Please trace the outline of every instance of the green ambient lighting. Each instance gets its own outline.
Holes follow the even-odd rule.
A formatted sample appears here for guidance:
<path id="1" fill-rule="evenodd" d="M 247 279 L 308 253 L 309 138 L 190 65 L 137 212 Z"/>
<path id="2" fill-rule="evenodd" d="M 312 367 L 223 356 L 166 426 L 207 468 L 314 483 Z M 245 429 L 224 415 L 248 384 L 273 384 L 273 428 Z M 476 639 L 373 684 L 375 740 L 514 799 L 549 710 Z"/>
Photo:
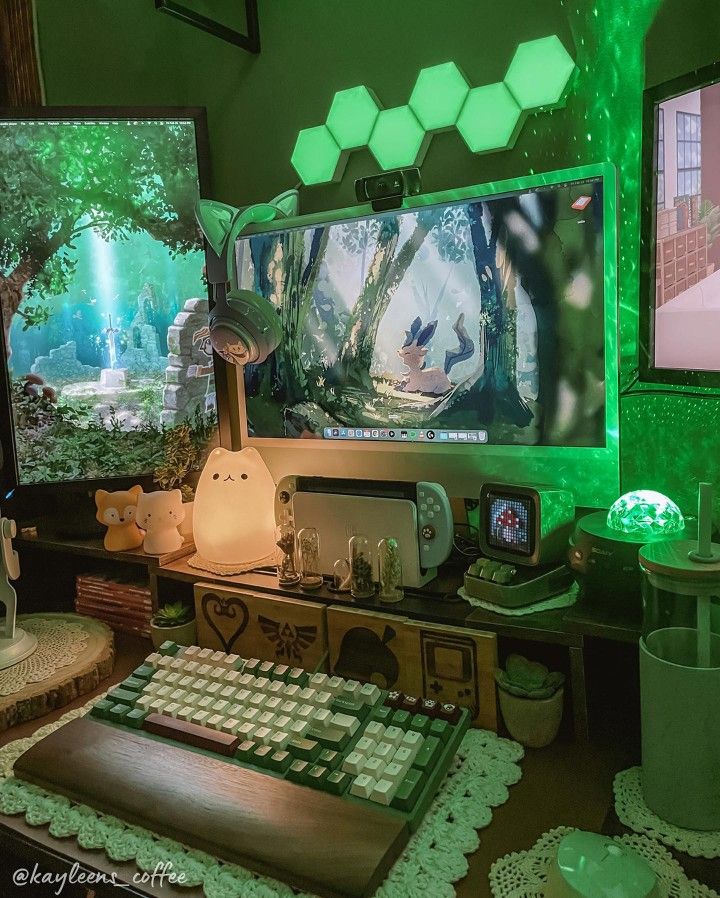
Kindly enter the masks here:
<path id="1" fill-rule="evenodd" d="M 455 125 L 469 91 L 467 81 L 453 61 L 420 70 L 408 104 L 425 131 L 434 131 L 449 128 Z"/>
<path id="2" fill-rule="evenodd" d="M 637 490 L 625 494 L 615 501 L 608 512 L 607 524 L 610 529 L 629 535 L 641 536 L 650 539 L 683 533 L 684 527 L 684 518 L 678 506 L 666 496 L 654 490 Z"/>
<path id="3" fill-rule="evenodd" d="M 518 47 L 505 76 L 504 82 L 523 110 L 538 109 L 556 105 L 562 101 L 566 88 L 576 65 L 557 36 L 553 35 L 539 39 L 522 43 Z"/>
<path id="4" fill-rule="evenodd" d="M 291 159 L 290 161 L 305 185 L 312 185 L 333 181 L 339 174 L 339 167 L 341 151 L 332 134 L 326 125 L 323 125 L 303 130 L 299 133 Z"/>
<path id="5" fill-rule="evenodd" d="M 503 81 L 470 90 L 465 77 L 453 61 L 421 69 L 407 105 L 383 111 L 371 90 L 362 85 L 336 92 L 325 125 L 299 132 L 291 160 L 304 185 L 326 183 L 341 177 L 349 151 L 368 146 L 381 168 L 385 170 L 419 164 L 433 133 L 456 126 L 471 151 L 480 153 L 511 147 L 528 113 L 559 106 L 564 102 L 575 63 L 556 35 L 519 44 Z"/>
<path id="6" fill-rule="evenodd" d="M 379 111 L 378 103 L 366 86 L 361 86 L 338 91 L 333 99 L 326 123 L 328 128 L 341 150 L 346 151 L 366 146 L 370 139 Z"/>
<path id="7" fill-rule="evenodd" d="M 471 151 L 475 153 L 481 153 L 512 146 L 519 128 L 521 110 L 511 93 L 502 81 L 470 90 L 457 123 L 458 131 Z"/>
<path id="8" fill-rule="evenodd" d="M 420 162 L 423 155 L 426 142 L 426 133 L 409 106 L 403 106 L 381 111 L 378 115 L 368 146 L 381 168 L 387 170 L 411 166 Z"/>

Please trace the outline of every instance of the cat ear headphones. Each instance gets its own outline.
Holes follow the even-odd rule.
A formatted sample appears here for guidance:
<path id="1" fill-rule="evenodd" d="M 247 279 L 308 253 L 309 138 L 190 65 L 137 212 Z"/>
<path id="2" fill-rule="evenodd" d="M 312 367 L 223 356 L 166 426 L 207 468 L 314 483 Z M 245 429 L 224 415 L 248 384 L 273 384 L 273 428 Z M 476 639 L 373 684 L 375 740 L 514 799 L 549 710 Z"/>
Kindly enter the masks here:
<path id="1" fill-rule="evenodd" d="M 219 276 L 212 277 L 208 263 L 208 280 L 215 284 L 215 304 L 209 315 L 210 340 L 215 351 L 227 362 L 237 365 L 263 362 L 278 346 L 282 337 L 281 323 L 275 306 L 266 298 L 252 291 L 238 288 L 234 242 L 249 223 L 265 222 L 298 214 L 298 191 L 294 189 L 285 192 L 266 203 L 260 203 L 240 210 L 226 204 L 210 200 L 199 199 L 196 208 L 196 217 L 204 235 L 222 267 Z M 229 281 L 232 288 L 226 293 L 223 285 Z"/>

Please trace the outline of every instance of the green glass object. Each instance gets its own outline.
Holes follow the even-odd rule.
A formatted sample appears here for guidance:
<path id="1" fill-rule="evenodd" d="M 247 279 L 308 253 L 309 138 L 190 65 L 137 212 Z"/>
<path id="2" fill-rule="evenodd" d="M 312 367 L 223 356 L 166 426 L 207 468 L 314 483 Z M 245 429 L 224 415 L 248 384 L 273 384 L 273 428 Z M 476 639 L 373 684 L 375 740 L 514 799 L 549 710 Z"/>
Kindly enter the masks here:
<path id="1" fill-rule="evenodd" d="M 575 63 L 556 34 L 522 43 L 518 46 L 503 81 L 524 111 L 555 106 L 562 102 L 571 76 L 575 68 Z"/>
<path id="2" fill-rule="evenodd" d="M 316 127 L 305 129 L 299 132 L 291 158 L 291 163 L 305 185 L 312 185 L 333 181 L 340 173 L 341 150 L 332 134 L 326 125 L 321 125 Z"/>
<path id="3" fill-rule="evenodd" d="M 553 887 L 547 894 L 571 894 L 560 887 L 561 883 L 572 888 L 575 894 L 584 898 L 609 898 L 620 895 L 624 898 L 656 898 L 660 894 L 656 889 L 656 876 L 645 860 L 632 850 L 610 838 L 592 833 L 577 830 L 565 835 L 558 848 L 557 868 L 552 871 L 549 882 Z M 560 882 L 556 879 L 556 869 L 560 875 Z"/>
<path id="4" fill-rule="evenodd" d="M 421 163 L 427 134 L 408 105 L 380 111 L 378 116 L 368 146 L 381 168 L 388 170 L 411 166 Z"/>
<path id="5" fill-rule="evenodd" d="M 684 529 L 684 518 L 678 506 L 666 496 L 654 490 L 637 490 L 625 494 L 615 501 L 608 512 L 607 525 L 612 530 L 630 535 L 644 536 L 651 539 L 682 533 Z"/>
<path id="6" fill-rule="evenodd" d="M 469 89 L 466 79 L 453 61 L 422 69 L 419 74 L 409 101 L 409 105 L 423 128 L 427 131 L 440 130 L 454 126 L 467 96 Z"/>
<path id="7" fill-rule="evenodd" d="M 457 121 L 457 128 L 470 150 L 475 153 L 481 153 L 511 146 L 519 129 L 521 110 L 510 91 L 502 81 L 470 90 Z"/>
<path id="8" fill-rule="evenodd" d="M 326 122 L 328 128 L 340 149 L 344 151 L 363 147 L 368 143 L 379 112 L 379 104 L 366 86 L 359 86 L 339 91 L 334 96 Z"/>

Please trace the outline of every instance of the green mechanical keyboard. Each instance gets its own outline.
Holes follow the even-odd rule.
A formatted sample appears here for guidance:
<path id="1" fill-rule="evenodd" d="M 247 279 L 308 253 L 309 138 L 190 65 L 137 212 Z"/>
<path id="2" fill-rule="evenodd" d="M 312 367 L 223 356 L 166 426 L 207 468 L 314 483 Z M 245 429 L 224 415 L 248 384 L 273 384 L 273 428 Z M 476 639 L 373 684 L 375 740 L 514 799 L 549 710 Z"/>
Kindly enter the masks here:
<path id="1" fill-rule="evenodd" d="M 151 738 L 180 743 L 192 750 L 218 755 L 224 760 L 352 801 L 370 802 L 404 818 L 412 831 L 417 828 L 452 760 L 470 721 L 467 709 L 380 689 L 375 685 L 225 653 L 167 642 L 130 676 L 94 705 L 89 715 L 112 726 L 131 729 Z"/>

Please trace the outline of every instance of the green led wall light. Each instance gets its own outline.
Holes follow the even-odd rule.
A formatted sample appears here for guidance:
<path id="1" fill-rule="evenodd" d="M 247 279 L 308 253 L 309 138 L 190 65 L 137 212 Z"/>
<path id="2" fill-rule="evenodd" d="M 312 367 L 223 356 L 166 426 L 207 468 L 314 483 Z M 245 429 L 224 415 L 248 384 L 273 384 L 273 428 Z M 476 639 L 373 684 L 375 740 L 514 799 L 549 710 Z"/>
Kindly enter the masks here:
<path id="1" fill-rule="evenodd" d="M 374 94 L 363 84 L 335 93 L 325 124 L 300 131 L 291 158 L 292 165 L 306 186 L 337 181 L 342 177 L 349 153 L 367 146 L 383 171 L 420 165 L 433 133 L 456 127 L 472 153 L 481 153 L 511 148 L 527 115 L 559 107 L 564 103 L 576 64 L 557 36 L 552 35 L 518 44 L 503 81 L 472 88 L 454 61 L 424 68 L 419 73 L 407 105 L 383 110 Z"/>

